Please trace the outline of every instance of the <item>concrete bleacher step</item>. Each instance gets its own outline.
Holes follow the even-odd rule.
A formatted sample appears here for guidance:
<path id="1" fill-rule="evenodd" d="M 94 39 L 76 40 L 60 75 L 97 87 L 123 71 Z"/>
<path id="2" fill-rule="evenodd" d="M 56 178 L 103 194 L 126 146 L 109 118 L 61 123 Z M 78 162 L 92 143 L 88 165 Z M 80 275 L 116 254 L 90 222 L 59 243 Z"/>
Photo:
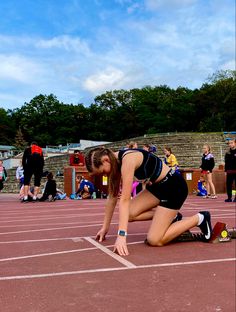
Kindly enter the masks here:
<path id="1" fill-rule="evenodd" d="M 214 155 L 216 163 L 216 168 L 224 162 L 224 155 L 227 148 L 226 141 L 222 132 L 217 133 L 172 133 L 158 134 L 148 135 L 141 137 L 130 139 L 130 141 L 136 141 L 139 147 L 146 143 L 153 144 L 157 145 L 157 154 L 160 158 L 164 158 L 163 150 L 165 146 L 171 147 L 172 151 L 176 156 L 180 165 L 180 167 L 185 168 L 190 167 L 195 168 L 199 168 L 201 162 L 202 152 L 202 148 L 204 144 L 208 144 L 212 147 L 212 152 Z M 122 141 L 115 142 L 105 145 L 115 150 L 117 150 L 126 146 L 128 140 L 124 140 Z"/>
<path id="2" fill-rule="evenodd" d="M 46 158 L 45 161 L 44 172 L 47 171 L 52 172 L 56 181 L 57 185 L 57 188 L 64 190 L 64 177 L 62 176 L 56 176 L 59 170 L 63 175 L 64 171 L 64 167 L 68 165 L 69 165 L 69 155 L 67 154 L 62 154 L 64 155 L 53 156 L 49 158 Z M 17 180 L 16 179 L 16 168 L 12 168 L 7 170 L 8 178 L 6 182 L 4 184 L 4 189 L 1 191 L 4 193 L 18 193 L 19 191 L 19 184 Z M 46 181 L 46 177 L 43 177 L 41 183 L 41 187 L 42 189 Z"/>
<path id="3" fill-rule="evenodd" d="M 126 146 L 127 141 L 136 141 L 141 148 L 144 143 L 155 144 L 157 147 L 157 154 L 160 158 L 164 158 L 163 150 L 165 146 L 171 147 L 179 162 L 180 168 L 199 168 L 201 162 L 202 152 L 202 148 L 205 143 L 209 144 L 212 148 L 216 163 L 216 168 L 224 162 L 224 156 L 227 149 L 226 138 L 228 137 L 228 133 L 224 134 L 223 132 L 215 133 L 189 133 L 167 133 L 148 135 L 127 140 L 118 141 L 111 143 L 105 145 L 114 150 L 120 149 Z M 56 177 L 56 175 L 59 170 L 63 174 L 64 167 L 69 165 L 69 155 L 67 154 L 48 157 L 45 161 L 44 171 L 51 171 L 54 175 L 56 181 L 60 189 L 64 189 L 64 177 Z M 13 192 L 17 193 L 19 191 L 18 184 L 15 178 L 15 172 L 16 168 L 8 170 L 8 176 L 9 178 L 4 187 L 3 192 Z M 42 184 L 47 180 L 42 179 Z"/>

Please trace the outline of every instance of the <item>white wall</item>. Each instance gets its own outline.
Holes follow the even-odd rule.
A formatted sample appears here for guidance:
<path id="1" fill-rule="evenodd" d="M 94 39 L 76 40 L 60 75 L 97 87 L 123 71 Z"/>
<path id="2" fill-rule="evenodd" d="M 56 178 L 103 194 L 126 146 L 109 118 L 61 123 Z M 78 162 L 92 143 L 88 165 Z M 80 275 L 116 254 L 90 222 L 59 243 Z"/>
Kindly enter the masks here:
<path id="1" fill-rule="evenodd" d="M 21 159 L 9 158 L 10 159 L 3 160 L 3 165 L 6 169 L 10 169 L 14 167 L 18 167 L 20 165 L 21 161 Z"/>

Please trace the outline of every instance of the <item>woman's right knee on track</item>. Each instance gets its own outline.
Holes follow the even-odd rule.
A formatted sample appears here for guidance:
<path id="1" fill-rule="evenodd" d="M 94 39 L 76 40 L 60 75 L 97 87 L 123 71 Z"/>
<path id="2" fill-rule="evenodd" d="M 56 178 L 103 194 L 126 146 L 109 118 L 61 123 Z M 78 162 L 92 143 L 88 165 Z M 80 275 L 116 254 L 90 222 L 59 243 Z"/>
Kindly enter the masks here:
<path id="1" fill-rule="evenodd" d="M 153 246 L 160 247 L 164 246 L 164 243 L 163 243 L 161 238 L 155 237 L 152 235 L 148 235 L 146 241 L 148 245 Z"/>

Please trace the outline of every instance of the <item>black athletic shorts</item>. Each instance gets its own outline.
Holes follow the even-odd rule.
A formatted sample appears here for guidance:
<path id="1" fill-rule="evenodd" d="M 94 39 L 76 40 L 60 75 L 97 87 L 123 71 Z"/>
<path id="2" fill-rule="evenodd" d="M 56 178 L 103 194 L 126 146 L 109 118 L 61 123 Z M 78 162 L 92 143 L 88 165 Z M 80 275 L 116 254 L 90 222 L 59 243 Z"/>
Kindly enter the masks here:
<path id="1" fill-rule="evenodd" d="M 181 174 L 172 170 L 170 171 L 169 171 L 165 178 L 164 178 L 159 182 L 151 184 L 146 186 L 146 189 L 150 192 L 156 197 L 160 200 L 160 206 L 165 207 L 170 209 L 179 210 L 182 206 L 187 197 L 188 193 L 188 189 L 187 184 L 183 177 L 182 178 Z"/>
<path id="2" fill-rule="evenodd" d="M 26 168 L 28 169 L 24 169 L 24 185 L 30 185 L 30 181 L 33 175 L 34 175 L 34 186 L 39 187 L 40 185 L 41 180 L 42 176 L 42 171 L 37 169 Z"/>

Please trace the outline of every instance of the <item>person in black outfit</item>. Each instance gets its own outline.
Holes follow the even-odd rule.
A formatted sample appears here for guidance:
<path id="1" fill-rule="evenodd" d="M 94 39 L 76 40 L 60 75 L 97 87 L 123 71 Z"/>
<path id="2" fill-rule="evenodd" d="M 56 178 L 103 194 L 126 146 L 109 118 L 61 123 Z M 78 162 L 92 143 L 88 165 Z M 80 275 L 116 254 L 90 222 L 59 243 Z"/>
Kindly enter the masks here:
<path id="1" fill-rule="evenodd" d="M 90 174 L 100 176 L 107 175 L 109 178 L 109 186 L 108 184 L 109 196 L 105 208 L 105 215 L 102 227 L 97 233 L 96 238 L 101 242 L 104 240 L 110 226 L 120 192 L 120 184 L 122 188 L 119 203 L 119 223 L 117 237 L 113 251 L 117 251 L 119 255 L 124 256 L 129 254 L 126 241 L 128 233 L 128 221 L 139 221 L 152 220 L 147 236 L 146 244 L 154 246 L 164 246 L 186 231 L 196 226 L 201 229 L 201 240 L 206 241 L 210 241 L 212 230 L 210 213 L 206 211 L 201 211 L 197 214 L 183 219 L 181 214 L 178 212 L 187 198 L 188 192 L 187 183 L 181 175 L 172 170 L 158 157 L 154 154 L 142 149 L 128 149 L 115 152 L 107 148 L 100 147 L 89 150 L 86 155 L 85 160 L 87 169 Z M 142 190 L 138 195 L 131 199 L 131 191 L 134 178 L 138 181 L 146 183 L 146 189 Z M 177 218 L 179 213 L 181 216 Z"/>
<path id="2" fill-rule="evenodd" d="M 208 144 L 204 144 L 206 145 L 203 145 L 203 155 L 201 161 L 201 167 L 200 165 L 202 175 L 203 175 L 206 182 L 207 196 L 205 197 L 215 199 L 217 198 L 216 193 L 215 187 L 212 178 L 212 172 L 215 165 L 214 157 L 212 153 L 211 152 L 210 146 Z M 212 191 L 212 195 L 210 195 L 210 188 Z"/>
<path id="3" fill-rule="evenodd" d="M 26 148 L 23 155 L 22 162 L 23 167 L 24 171 L 24 197 L 22 201 L 23 202 L 27 202 L 28 200 L 28 193 L 29 189 L 30 181 L 33 175 L 34 175 L 34 192 L 33 201 L 37 201 L 37 195 L 39 191 L 40 184 L 43 171 L 44 164 L 44 160 L 42 148 L 38 146 L 36 142 L 32 142 L 30 147 Z"/>
<path id="4" fill-rule="evenodd" d="M 228 198 L 224 201 L 227 202 L 232 202 L 232 192 L 233 182 L 235 182 L 235 188 L 236 186 L 236 140 L 231 139 L 228 143 L 229 147 L 230 147 L 228 151 L 225 155 L 225 162 L 226 182 L 226 186 L 227 194 Z M 236 202 L 236 196 L 235 194 L 234 202 Z"/>
<path id="5" fill-rule="evenodd" d="M 56 197 L 57 190 L 56 186 L 56 182 L 53 178 L 53 175 L 50 171 L 47 176 L 47 181 L 45 187 L 44 192 L 42 196 L 39 200 L 40 201 L 45 201 L 49 199 L 50 201 L 54 201 L 55 195 Z"/>

